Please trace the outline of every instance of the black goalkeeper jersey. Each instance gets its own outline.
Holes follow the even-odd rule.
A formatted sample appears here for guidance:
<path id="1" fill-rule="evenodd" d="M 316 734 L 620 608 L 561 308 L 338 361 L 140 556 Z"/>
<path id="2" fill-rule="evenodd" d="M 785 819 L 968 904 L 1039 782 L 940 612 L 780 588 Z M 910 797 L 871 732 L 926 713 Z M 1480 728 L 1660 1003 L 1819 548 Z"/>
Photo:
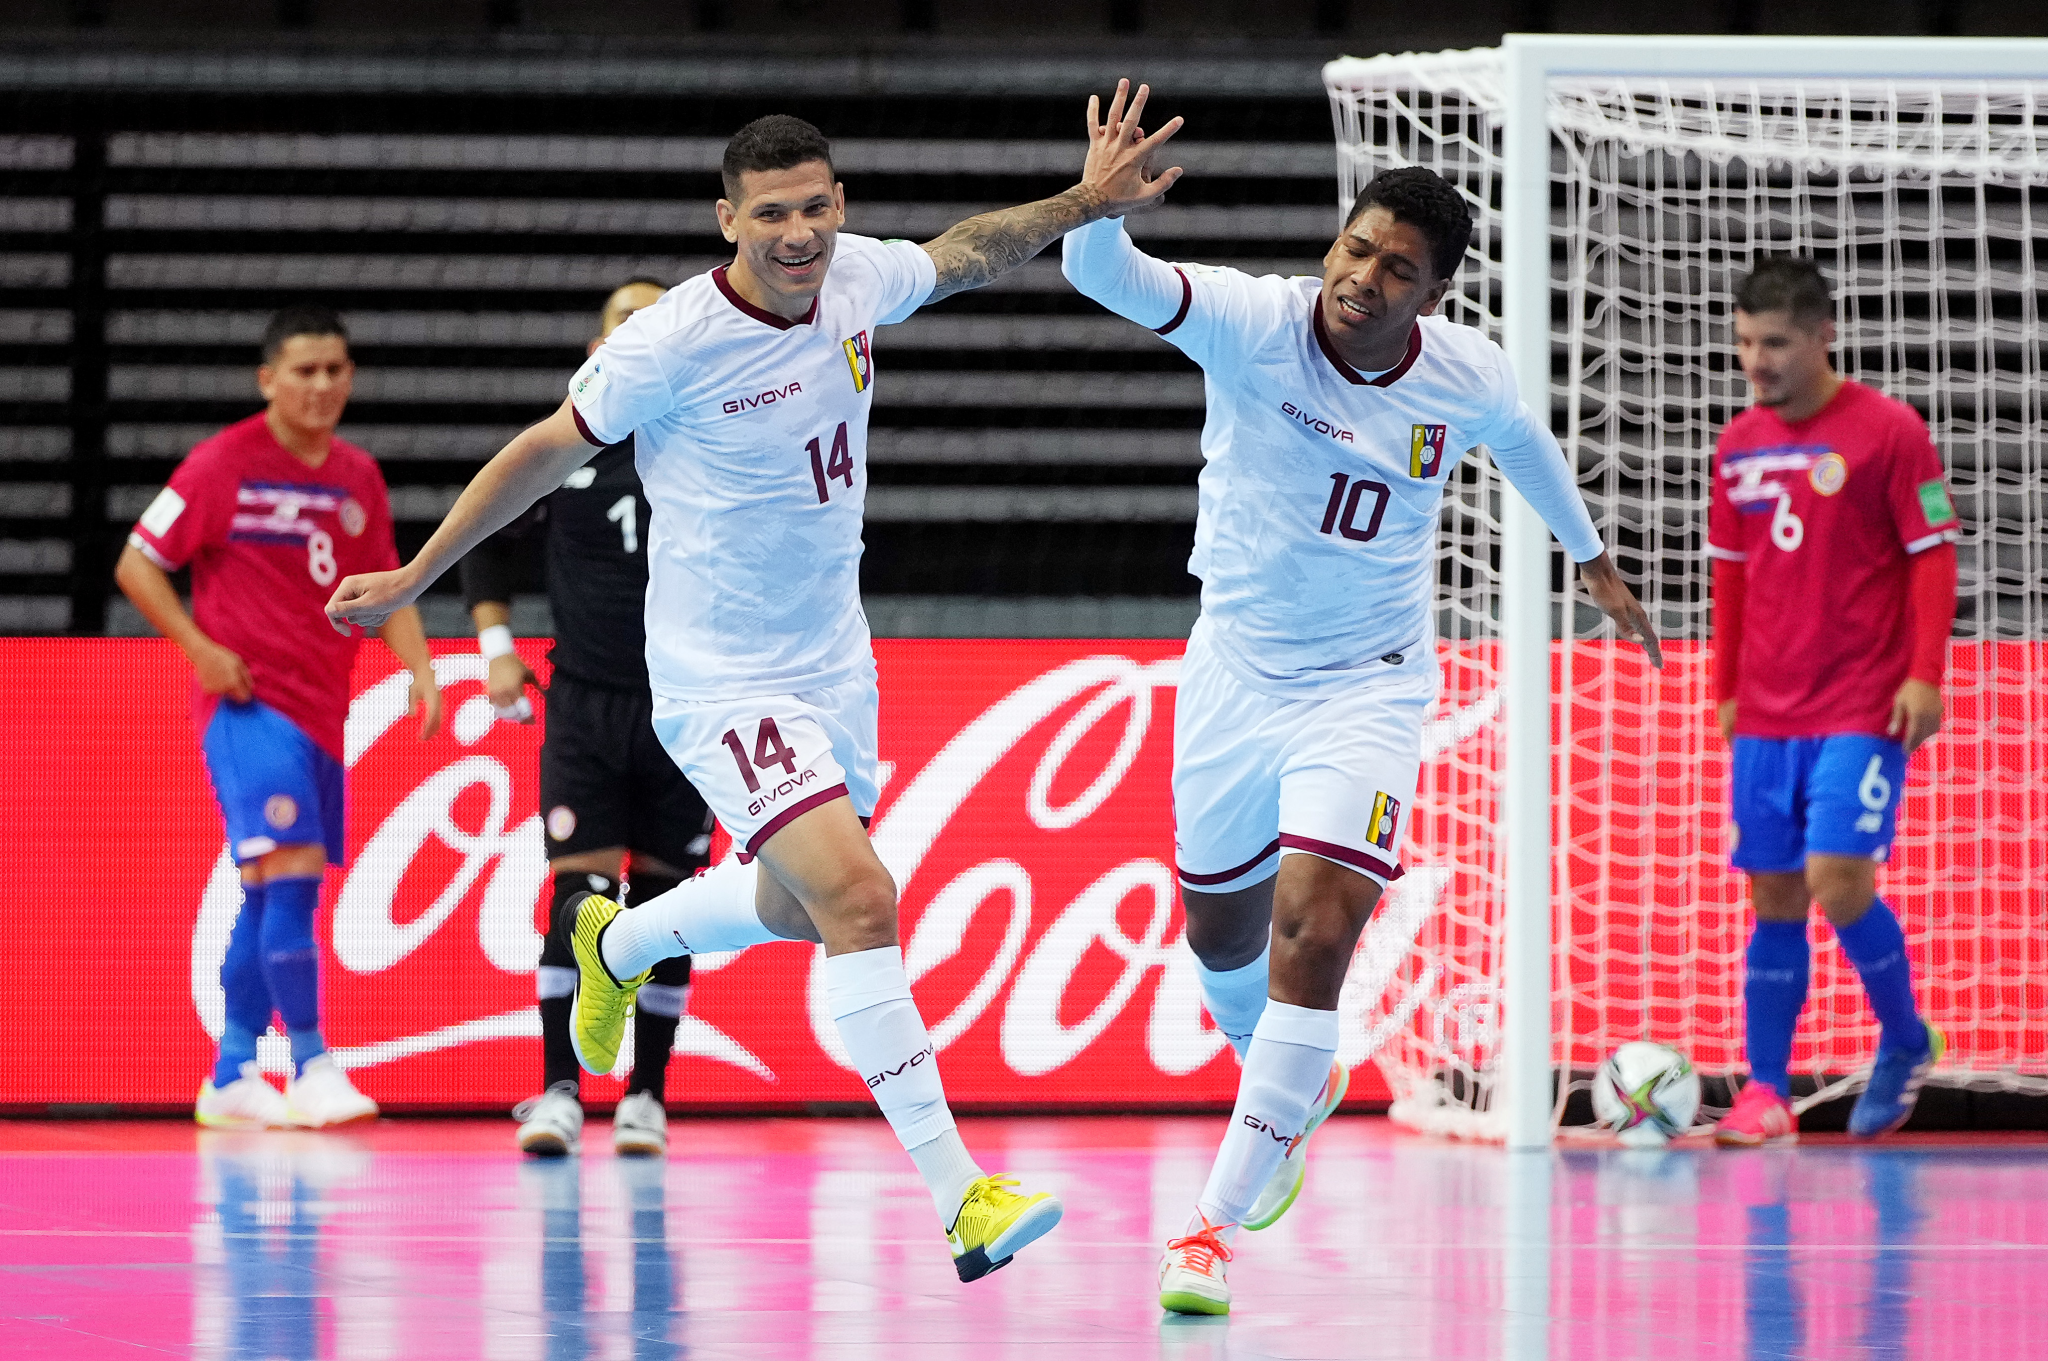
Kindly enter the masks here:
<path id="1" fill-rule="evenodd" d="M 586 683 L 624 690 L 647 690 L 644 612 L 648 578 L 648 504 L 634 465 L 633 437 L 603 449 L 530 510 L 471 551 L 460 563 L 466 606 L 487 602 L 509 603 L 516 586 L 535 587 L 542 572 L 554 619 L 555 640 L 549 655 L 554 671 Z"/>

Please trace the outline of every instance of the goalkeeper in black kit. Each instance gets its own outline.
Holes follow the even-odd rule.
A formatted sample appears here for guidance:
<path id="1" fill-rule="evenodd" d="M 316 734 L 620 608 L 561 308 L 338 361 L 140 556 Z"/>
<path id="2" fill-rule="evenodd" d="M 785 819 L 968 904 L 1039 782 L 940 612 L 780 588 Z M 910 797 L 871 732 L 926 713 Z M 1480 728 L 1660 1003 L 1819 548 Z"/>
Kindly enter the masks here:
<path id="1" fill-rule="evenodd" d="M 523 564 L 542 561 L 555 627 L 539 788 L 552 882 L 549 924 L 536 978 L 544 1044 L 544 1091 L 516 1108 L 518 1147 L 532 1156 L 564 1156 L 577 1150 L 584 1118 L 569 1020 L 578 969 L 569 942 L 555 924 L 564 907 L 593 892 L 617 898 L 623 876 L 632 901 L 644 901 L 667 891 L 705 864 L 713 820 L 704 802 L 659 744 L 652 729 L 643 614 L 648 581 L 645 535 L 649 516 L 631 439 L 603 449 L 527 513 L 473 550 L 460 564 L 463 587 L 485 657 L 490 658 L 489 696 L 502 715 L 532 721 L 526 688 L 538 681 L 513 649 L 509 603 Z M 659 1156 L 666 1152 L 665 1073 L 687 994 L 691 959 L 685 955 L 659 962 L 638 996 L 629 1087 L 614 1115 L 614 1145 L 621 1155 Z M 593 351 L 633 312 L 660 299 L 666 285 L 637 277 L 610 294 Z"/>

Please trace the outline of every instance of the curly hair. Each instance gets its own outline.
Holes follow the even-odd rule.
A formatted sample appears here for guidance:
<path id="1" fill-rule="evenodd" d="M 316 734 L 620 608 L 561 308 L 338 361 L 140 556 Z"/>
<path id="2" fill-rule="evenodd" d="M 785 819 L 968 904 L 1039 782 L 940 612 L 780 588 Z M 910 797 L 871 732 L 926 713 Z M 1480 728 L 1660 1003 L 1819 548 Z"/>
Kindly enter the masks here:
<path id="1" fill-rule="evenodd" d="M 1441 175 L 1422 167 L 1406 167 L 1381 171 L 1361 190 L 1344 221 L 1347 229 L 1372 206 L 1384 207 L 1398 220 L 1418 228 L 1429 242 L 1436 278 L 1445 279 L 1454 277 L 1470 246 L 1473 228 L 1471 211 L 1460 191 Z"/>
<path id="2" fill-rule="evenodd" d="M 815 125 L 794 116 L 778 114 L 761 117 L 740 128 L 724 150 L 721 171 L 726 198 L 737 204 L 743 195 L 742 176 L 747 171 L 785 170 L 813 160 L 823 161 L 830 172 L 833 163 L 830 143 Z"/>

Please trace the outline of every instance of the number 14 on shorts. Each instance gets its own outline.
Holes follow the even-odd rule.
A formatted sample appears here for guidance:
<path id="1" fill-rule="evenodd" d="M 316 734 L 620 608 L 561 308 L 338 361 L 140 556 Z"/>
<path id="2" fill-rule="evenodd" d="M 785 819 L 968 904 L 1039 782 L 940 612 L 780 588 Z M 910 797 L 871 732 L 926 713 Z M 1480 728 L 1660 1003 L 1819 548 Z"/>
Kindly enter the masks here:
<path id="1" fill-rule="evenodd" d="M 749 793 L 760 793 L 761 785 L 754 772 L 760 770 L 780 769 L 786 775 L 794 775 L 796 771 L 796 752 L 782 740 L 775 719 L 766 716 L 757 724 L 751 760 L 745 742 L 736 729 L 728 729 L 720 738 L 733 755 L 741 777 Z"/>

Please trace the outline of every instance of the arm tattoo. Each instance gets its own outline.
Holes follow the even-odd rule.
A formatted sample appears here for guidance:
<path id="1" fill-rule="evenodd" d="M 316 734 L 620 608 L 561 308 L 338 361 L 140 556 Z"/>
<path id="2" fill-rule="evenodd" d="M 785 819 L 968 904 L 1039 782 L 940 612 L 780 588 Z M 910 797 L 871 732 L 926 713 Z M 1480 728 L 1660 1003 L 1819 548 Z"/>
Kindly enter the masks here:
<path id="1" fill-rule="evenodd" d="M 1068 231 L 1091 222 L 1099 215 L 1100 194 L 1084 186 L 1077 186 L 1055 197 L 966 219 L 923 247 L 935 262 L 937 282 L 927 302 L 935 302 L 950 295 L 987 284 L 1031 258 Z"/>

